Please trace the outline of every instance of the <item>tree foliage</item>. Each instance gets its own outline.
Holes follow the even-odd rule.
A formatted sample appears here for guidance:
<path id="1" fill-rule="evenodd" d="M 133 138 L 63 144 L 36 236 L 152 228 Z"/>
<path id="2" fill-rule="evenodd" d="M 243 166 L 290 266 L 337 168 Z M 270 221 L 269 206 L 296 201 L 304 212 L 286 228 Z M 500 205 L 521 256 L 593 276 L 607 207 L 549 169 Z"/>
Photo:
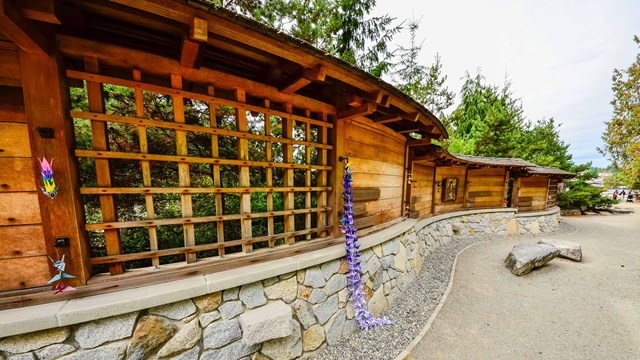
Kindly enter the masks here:
<path id="1" fill-rule="evenodd" d="M 614 69 L 612 80 L 613 99 L 610 103 L 613 107 L 613 118 L 606 123 L 607 127 L 602 137 L 606 144 L 598 150 L 605 155 L 610 155 L 615 167 L 629 178 L 629 185 L 635 187 L 640 186 L 640 51 L 634 62 L 626 69 Z M 640 48 L 640 37 L 635 36 L 634 41 Z"/>
<path id="2" fill-rule="evenodd" d="M 408 47 L 399 46 L 397 53 L 398 62 L 394 70 L 393 77 L 396 87 L 426 107 L 433 113 L 438 116 L 443 117 L 446 109 L 453 105 L 455 94 L 448 89 L 445 85 L 447 76 L 442 74 L 442 67 L 440 55 L 436 55 L 435 61 L 431 66 L 427 67 L 419 62 L 419 57 L 423 43 L 417 43 L 416 38 L 419 28 L 421 20 L 412 19 L 407 26 L 410 36 L 410 43 Z"/>
<path id="3" fill-rule="evenodd" d="M 568 152 L 569 145 L 560 139 L 559 130 L 560 125 L 556 125 L 553 118 L 539 120 L 534 123 L 528 120 L 524 125 L 518 143 L 516 156 L 539 165 L 556 167 L 571 172 L 574 166 L 572 159 L 572 155 Z"/>
<path id="4" fill-rule="evenodd" d="M 567 191 L 561 191 L 557 193 L 558 205 L 564 209 L 579 209 L 583 211 L 610 206 L 616 202 L 612 199 L 601 195 L 603 190 L 592 185 L 586 182 L 597 177 L 597 173 L 591 169 L 591 163 L 588 163 L 574 167 L 577 174 L 575 178 L 566 181 Z"/>
<path id="5" fill-rule="evenodd" d="M 391 70 L 393 58 L 393 53 L 390 44 L 394 36 L 401 30 L 401 26 L 393 24 L 395 19 L 387 15 L 377 16 L 369 16 L 376 5 L 376 0 L 264 0 L 253 7 L 243 7 L 236 4 L 235 9 L 250 14 L 253 18 L 299 38 L 330 54 L 359 67 L 379 77 Z"/>
<path id="6" fill-rule="evenodd" d="M 446 122 L 451 130 L 450 150 L 453 152 L 496 157 L 512 157 L 516 154 L 523 125 L 523 111 L 518 99 L 514 99 L 510 90 L 510 83 L 506 82 L 502 89 L 495 86 L 485 84 L 484 78 L 480 72 L 473 78 L 468 72 L 460 94 L 461 100 L 459 105 L 453 112 Z"/>

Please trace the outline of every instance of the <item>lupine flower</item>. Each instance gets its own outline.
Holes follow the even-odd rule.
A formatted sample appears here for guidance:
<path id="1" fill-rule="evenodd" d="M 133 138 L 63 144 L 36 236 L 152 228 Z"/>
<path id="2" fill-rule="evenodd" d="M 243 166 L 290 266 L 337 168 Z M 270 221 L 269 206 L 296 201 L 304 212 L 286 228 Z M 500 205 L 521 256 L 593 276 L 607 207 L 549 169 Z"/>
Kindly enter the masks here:
<path id="1" fill-rule="evenodd" d="M 55 198 L 58 192 L 58 188 L 54 182 L 52 165 L 53 167 L 53 158 L 50 163 L 43 156 L 43 160 L 39 160 L 41 167 L 41 172 L 43 180 L 44 186 L 45 187 L 41 187 L 42 192 L 51 199 Z"/>
<path id="2" fill-rule="evenodd" d="M 393 321 L 385 318 L 375 318 L 369 311 L 364 296 L 363 285 L 361 277 L 361 267 L 358 238 L 355 234 L 358 229 L 355 229 L 353 217 L 352 176 L 350 167 L 350 163 L 347 158 L 345 165 L 345 172 L 343 180 L 343 185 L 344 189 L 343 196 L 344 203 L 343 208 L 344 210 L 342 219 L 340 220 L 342 231 L 345 235 L 346 241 L 346 257 L 349 272 L 347 276 L 348 281 L 349 299 L 352 303 L 354 309 L 355 317 L 361 329 L 367 330 L 370 327 L 393 324 Z"/>

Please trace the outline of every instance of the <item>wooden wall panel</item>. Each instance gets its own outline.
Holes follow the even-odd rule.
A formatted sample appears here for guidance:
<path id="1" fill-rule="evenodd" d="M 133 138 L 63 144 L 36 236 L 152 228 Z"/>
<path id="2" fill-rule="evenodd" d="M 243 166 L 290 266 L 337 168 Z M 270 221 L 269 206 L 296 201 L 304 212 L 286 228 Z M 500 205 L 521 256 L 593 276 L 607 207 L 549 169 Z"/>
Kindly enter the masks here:
<path id="1" fill-rule="evenodd" d="M 380 194 L 377 199 L 365 202 L 364 213 L 359 215 L 361 227 L 377 225 L 397 218 L 403 215 L 402 208 L 402 197 L 404 181 L 404 158 L 405 140 L 382 125 L 378 125 L 367 119 L 359 118 L 344 122 L 344 143 L 345 153 L 350 159 L 353 176 L 353 188 L 363 187 L 379 189 Z"/>
<path id="2" fill-rule="evenodd" d="M 0 191 L 4 192 L 27 191 L 37 191 L 34 175 L 33 163 L 31 158 L 0 158 Z"/>
<path id="3" fill-rule="evenodd" d="M 518 209 L 521 211 L 534 211 L 545 210 L 547 205 L 547 198 L 548 176 L 534 176 L 532 177 L 528 177 L 520 178 L 520 185 L 518 203 Z"/>
<path id="4" fill-rule="evenodd" d="M 464 197 L 465 192 L 466 174 L 467 167 L 463 166 L 451 166 L 447 167 L 436 167 L 436 182 L 440 182 L 440 191 L 434 194 L 434 213 L 438 214 L 462 210 L 465 208 Z M 449 202 L 443 202 L 444 184 L 444 178 L 458 178 L 458 183 L 457 196 L 455 201 Z"/>
<path id="5" fill-rule="evenodd" d="M 45 285 L 50 278 L 49 273 L 49 261 L 47 256 L 34 256 L 30 257 L 18 258 L 0 260 L 0 291 L 21 289 Z"/>
<path id="6" fill-rule="evenodd" d="M 488 208 L 504 207 L 505 175 L 506 168 L 487 168 L 485 169 L 470 169 L 468 173 L 467 186 L 467 202 L 470 208 Z"/>
<path id="7" fill-rule="evenodd" d="M 37 224 L 42 223 L 38 198 L 37 192 L 18 192 L 16 193 L 0 193 L 0 226 L 13 225 Z"/>
<path id="8" fill-rule="evenodd" d="M 411 212 L 417 212 L 417 216 L 420 218 L 426 217 L 432 213 L 434 176 L 435 169 L 436 168 L 415 163 L 414 162 L 412 170 L 412 177 L 413 181 L 411 185 L 410 198 Z"/>
<path id="9" fill-rule="evenodd" d="M 549 189 L 547 197 L 547 207 L 549 208 L 553 207 L 557 205 L 557 194 L 558 180 L 556 179 L 550 179 L 549 182 Z"/>
<path id="10" fill-rule="evenodd" d="M 42 255 L 46 255 L 46 250 L 43 239 L 44 235 L 42 225 L 25 225 L 21 226 L 0 226 L 0 259 L 4 259 L 24 257 Z"/>
<path id="11" fill-rule="evenodd" d="M 31 157 L 31 152 L 27 126 L 26 124 L 18 123 L 14 123 L 0 122 L 0 157 Z"/>
<path id="12" fill-rule="evenodd" d="M 0 122 L 26 122 L 26 117 L 25 113 L 22 89 L 21 87 L 3 86 L 0 83 Z M 2 60 L 0 58 L 0 64 L 2 64 Z"/>

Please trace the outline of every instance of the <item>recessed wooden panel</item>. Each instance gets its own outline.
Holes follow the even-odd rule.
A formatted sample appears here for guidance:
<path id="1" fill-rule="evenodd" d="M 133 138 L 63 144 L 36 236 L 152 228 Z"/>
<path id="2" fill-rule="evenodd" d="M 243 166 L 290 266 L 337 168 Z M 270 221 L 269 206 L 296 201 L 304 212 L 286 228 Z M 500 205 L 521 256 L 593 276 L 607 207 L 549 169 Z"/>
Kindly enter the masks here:
<path id="1" fill-rule="evenodd" d="M 26 122 L 26 118 L 24 106 L 22 87 L 2 86 L 0 79 L 0 122 Z M 0 64 L 2 64 L 2 60 L 0 58 Z"/>
<path id="2" fill-rule="evenodd" d="M 46 250 L 44 241 L 44 235 L 42 225 L 26 225 L 22 226 L 4 226 L 0 227 L 0 259 L 16 258 L 20 257 L 39 256 L 46 255 Z"/>
<path id="3" fill-rule="evenodd" d="M 49 265 L 48 266 L 49 259 L 45 256 L 35 256 L 22 258 L 0 260 L 0 291 L 23 289 L 38 286 L 46 285 L 50 278 Z"/>
<path id="4" fill-rule="evenodd" d="M 37 190 L 35 183 L 33 164 L 31 158 L 0 158 L 0 192 L 29 191 L 33 191 Z"/>
<path id="5" fill-rule="evenodd" d="M 363 188 L 359 187 L 352 189 L 353 197 L 353 202 L 364 202 L 376 200 L 380 197 L 380 188 Z"/>
<path id="6" fill-rule="evenodd" d="M 16 193 L 0 193 L 0 226 L 11 225 L 15 225 L 38 224 L 42 222 L 40 212 L 37 192 L 18 192 Z"/>
<path id="7" fill-rule="evenodd" d="M 6 123 L 0 122 L 0 157 L 31 157 L 31 152 L 28 134 L 27 125 L 18 123 Z"/>
<path id="8" fill-rule="evenodd" d="M 11 86 L 16 87 L 21 86 L 21 70 L 19 64 L 18 51 L 4 50 L 0 49 L 0 64 L 3 64 L 0 68 L 0 85 L 5 86 Z"/>

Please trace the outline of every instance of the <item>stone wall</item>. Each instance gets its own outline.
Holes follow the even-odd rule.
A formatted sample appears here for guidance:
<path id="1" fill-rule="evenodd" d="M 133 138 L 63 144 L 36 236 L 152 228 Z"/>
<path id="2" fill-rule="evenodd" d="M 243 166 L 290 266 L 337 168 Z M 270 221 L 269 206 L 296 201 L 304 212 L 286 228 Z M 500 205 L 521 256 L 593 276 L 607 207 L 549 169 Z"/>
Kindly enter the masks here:
<path id="1" fill-rule="evenodd" d="M 79 324 L 8 337 L 0 340 L 0 359 L 195 359 L 279 359 L 306 358 L 343 339 L 358 330 L 353 310 L 347 298 L 346 261 L 341 257 L 318 265 L 194 298 Z M 437 216 L 420 221 L 410 220 L 399 234 L 372 244 L 373 236 L 363 238 L 362 267 L 366 298 L 371 311 L 378 315 L 405 291 L 420 273 L 425 257 L 442 244 L 464 237 L 486 234 L 512 235 L 553 231 L 559 224 L 559 211 L 551 211 L 537 215 L 515 214 L 513 210 L 483 211 L 477 210 Z"/>

